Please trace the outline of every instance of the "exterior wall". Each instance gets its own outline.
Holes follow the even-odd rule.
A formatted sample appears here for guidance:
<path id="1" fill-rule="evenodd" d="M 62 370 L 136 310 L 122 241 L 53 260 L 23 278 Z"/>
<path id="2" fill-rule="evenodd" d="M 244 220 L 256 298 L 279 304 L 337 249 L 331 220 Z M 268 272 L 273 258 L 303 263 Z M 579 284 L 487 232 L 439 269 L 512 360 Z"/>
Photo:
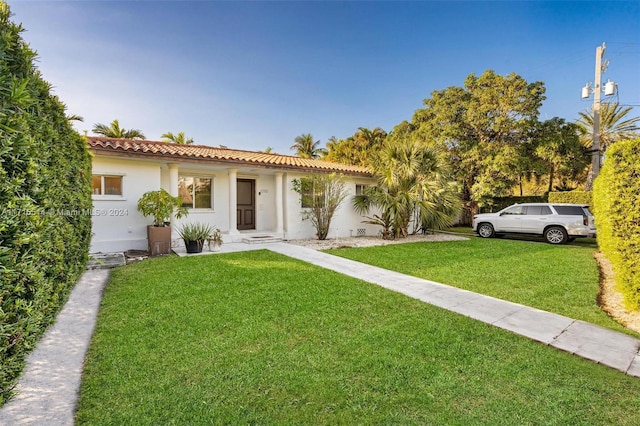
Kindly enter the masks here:
<path id="1" fill-rule="evenodd" d="M 174 221 L 175 225 L 172 235 L 172 246 L 183 246 L 182 242 L 177 231 L 183 224 L 196 222 L 205 223 L 220 229 L 223 233 L 223 241 L 231 243 L 234 239 L 227 234 L 230 228 L 229 211 L 229 177 L 227 169 L 193 169 L 186 165 L 181 165 L 178 175 L 190 175 L 204 177 L 211 177 L 213 181 L 213 209 L 190 209 L 188 216 Z M 273 175 L 264 175 L 244 173 L 239 169 L 237 175 L 237 179 L 255 179 L 255 232 L 272 232 L 275 228 L 275 179 Z"/>
<path id="2" fill-rule="evenodd" d="M 152 219 L 143 217 L 137 210 L 137 202 L 144 192 L 163 188 L 171 193 L 171 171 L 167 163 L 125 158 L 113 158 L 95 155 L 93 159 L 93 174 L 123 175 L 123 196 L 93 196 L 94 212 L 90 253 L 123 251 L 134 249 L 146 250 L 147 246 L 147 225 L 152 224 Z M 209 177 L 213 179 L 213 209 L 191 209 L 186 217 L 172 220 L 172 237 L 174 248 L 183 245 L 178 233 L 178 228 L 186 223 L 201 222 L 217 227 L 223 232 L 223 240 L 228 243 L 242 238 L 242 233 L 230 234 L 229 201 L 229 169 L 223 166 L 212 166 L 201 163 L 178 163 L 178 175 Z M 276 175 L 279 171 L 237 168 L 237 179 L 255 179 L 255 232 L 275 234 L 277 227 Z M 288 239 L 316 238 L 314 228 L 309 220 L 302 220 L 303 209 L 300 204 L 300 196 L 293 190 L 292 179 L 305 177 L 309 174 L 287 172 L 282 174 L 283 218 L 283 238 Z M 350 207 L 356 184 L 372 184 L 373 180 L 365 178 L 347 178 L 346 187 L 348 195 L 334 215 L 328 238 L 343 238 L 358 235 L 358 229 L 364 229 L 367 236 L 378 235 L 379 226 L 362 224 L 363 219 Z"/>
<path id="3" fill-rule="evenodd" d="M 364 229 L 364 235 L 369 236 L 378 235 L 380 229 L 378 226 L 361 223 L 366 219 L 355 213 L 351 205 L 356 188 L 356 184 L 374 184 L 373 179 L 346 177 L 345 189 L 348 194 L 334 214 L 327 238 L 344 238 L 358 235 L 358 229 Z M 285 238 L 290 240 L 316 238 L 316 232 L 309 220 L 302 220 L 305 209 L 301 208 L 300 195 L 293 190 L 293 180 L 308 176 L 308 174 L 297 174 L 287 173 L 284 180 L 285 216 Z"/>
<path id="4" fill-rule="evenodd" d="M 178 231 L 183 224 L 196 222 L 208 224 L 219 229 L 223 232 L 228 232 L 229 228 L 229 210 L 228 206 L 229 192 L 229 178 L 226 170 L 222 169 L 198 169 L 186 164 L 181 164 L 179 168 L 178 175 L 185 175 L 212 178 L 213 192 L 213 207 L 210 209 L 189 209 L 189 214 L 184 218 L 172 220 L 172 247 L 183 246 L 183 241 L 180 239 Z"/>
<path id="5" fill-rule="evenodd" d="M 92 174 L 122 175 L 122 196 L 93 195 L 92 239 L 90 249 L 90 253 L 124 251 L 130 249 L 147 249 L 147 225 L 151 223 L 150 219 L 142 216 L 137 210 L 137 201 L 145 191 L 160 188 L 161 176 L 160 164 L 124 159 L 114 159 L 94 156 Z"/>

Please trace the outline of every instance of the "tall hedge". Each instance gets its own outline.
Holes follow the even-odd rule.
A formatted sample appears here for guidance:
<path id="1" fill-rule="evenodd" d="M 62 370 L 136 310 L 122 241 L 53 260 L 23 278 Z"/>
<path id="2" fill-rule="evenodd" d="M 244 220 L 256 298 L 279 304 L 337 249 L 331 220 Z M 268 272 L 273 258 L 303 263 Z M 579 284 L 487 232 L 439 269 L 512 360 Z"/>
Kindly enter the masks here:
<path id="1" fill-rule="evenodd" d="M 514 204 L 531 203 L 536 203 L 547 202 L 547 198 L 546 194 L 541 196 L 517 196 L 495 197 L 490 200 L 487 206 L 482 207 L 480 210 L 482 213 L 491 212 L 496 212 L 501 210 Z"/>
<path id="2" fill-rule="evenodd" d="M 550 203 L 564 203 L 581 204 L 592 205 L 592 195 L 591 191 L 581 191 L 573 190 L 575 191 L 557 192 L 551 192 L 547 195 Z"/>
<path id="3" fill-rule="evenodd" d="M 639 139 L 618 142 L 610 146 L 606 154 L 606 160 L 600 174 L 594 183 L 593 196 L 593 205 L 596 222 L 598 243 L 601 250 L 611 262 L 615 273 L 618 288 L 622 291 L 626 305 L 631 309 L 640 309 L 640 137 Z"/>
<path id="4" fill-rule="evenodd" d="M 86 265 L 91 231 L 91 160 L 86 142 L 71 126 L 65 115 L 65 106 L 50 92 L 51 86 L 42 79 L 40 74 L 33 64 L 35 53 L 21 38 L 22 26 L 11 22 L 9 6 L 0 0 L 0 406 L 11 394 L 17 377 L 23 368 L 25 355 L 33 348 L 38 338 L 52 322 Z"/>

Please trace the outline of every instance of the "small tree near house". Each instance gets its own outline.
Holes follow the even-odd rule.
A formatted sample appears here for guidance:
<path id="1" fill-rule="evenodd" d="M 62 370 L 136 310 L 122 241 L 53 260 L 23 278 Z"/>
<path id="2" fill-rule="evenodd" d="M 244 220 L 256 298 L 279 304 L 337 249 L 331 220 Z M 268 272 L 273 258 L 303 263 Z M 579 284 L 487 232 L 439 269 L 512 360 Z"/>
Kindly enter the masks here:
<path id="1" fill-rule="evenodd" d="M 328 175 L 315 175 L 299 179 L 293 179 L 293 189 L 301 196 L 301 204 L 304 210 L 302 214 L 304 220 L 310 220 L 316 230 L 316 234 L 319 240 L 325 240 L 329 232 L 331 221 L 335 212 L 347 195 L 345 188 L 345 183 L 342 176 L 334 174 Z"/>

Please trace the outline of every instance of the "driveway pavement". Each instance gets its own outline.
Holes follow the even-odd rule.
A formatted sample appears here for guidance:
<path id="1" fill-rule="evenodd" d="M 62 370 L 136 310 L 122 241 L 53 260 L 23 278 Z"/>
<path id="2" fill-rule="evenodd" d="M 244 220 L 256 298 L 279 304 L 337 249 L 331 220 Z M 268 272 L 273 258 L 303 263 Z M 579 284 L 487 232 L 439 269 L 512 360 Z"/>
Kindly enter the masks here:
<path id="1" fill-rule="evenodd" d="M 266 249 L 372 283 L 434 305 L 495 326 L 610 367 L 634 377 L 640 377 L 640 339 L 621 333 L 581 321 L 422 279 L 409 276 L 324 253 L 304 247 L 283 243 L 257 244 L 237 244 L 223 244 L 224 252 Z M 108 278 L 108 270 L 86 271 L 75 287 L 55 323 L 47 332 L 27 359 L 27 365 L 17 385 L 17 395 L 0 410 L 0 425 L 72 425 L 84 360 L 94 328 L 103 290 Z"/>

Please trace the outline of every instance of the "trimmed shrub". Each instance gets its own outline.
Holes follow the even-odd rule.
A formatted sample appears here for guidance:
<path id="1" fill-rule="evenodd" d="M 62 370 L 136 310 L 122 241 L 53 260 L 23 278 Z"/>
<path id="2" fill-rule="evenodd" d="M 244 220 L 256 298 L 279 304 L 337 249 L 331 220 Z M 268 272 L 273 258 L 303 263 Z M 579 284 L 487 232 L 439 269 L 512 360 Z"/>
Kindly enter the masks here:
<path id="1" fill-rule="evenodd" d="M 481 213 L 496 212 L 501 210 L 514 204 L 531 203 L 536 203 L 547 202 L 547 196 L 508 196 L 506 197 L 496 197 L 491 200 L 488 206 L 485 206 L 480 209 Z"/>
<path id="2" fill-rule="evenodd" d="M 548 198 L 550 203 L 564 203 L 579 204 L 592 205 L 592 195 L 591 191 L 579 191 L 575 191 L 557 192 L 549 192 Z"/>
<path id="3" fill-rule="evenodd" d="M 633 140 L 617 142 L 609 147 L 605 163 L 600 174 L 594 183 L 593 198 L 594 214 L 596 218 L 598 244 L 605 256 L 611 261 L 615 274 L 617 286 L 624 296 L 625 303 L 629 309 L 640 309 L 640 138 Z"/>
<path id="4" fill-rule="evenodd" d="M 91 232 L 91 160 L 86 141 L 72 128 L 65 114 L 65 107 L 56 97 L 50 94 L 50 85 L 43 80 L 33 64 L 36 55 L 21 38 L 22 27 L 11 22 L 9 6 L 0 0 L 0 406 L 10 396 L 17 377 L 23 368 L 25 355 L 33 349 L 38 338 L 52 321 L 67 298 L 70 290 L 85 268 Z"/>

